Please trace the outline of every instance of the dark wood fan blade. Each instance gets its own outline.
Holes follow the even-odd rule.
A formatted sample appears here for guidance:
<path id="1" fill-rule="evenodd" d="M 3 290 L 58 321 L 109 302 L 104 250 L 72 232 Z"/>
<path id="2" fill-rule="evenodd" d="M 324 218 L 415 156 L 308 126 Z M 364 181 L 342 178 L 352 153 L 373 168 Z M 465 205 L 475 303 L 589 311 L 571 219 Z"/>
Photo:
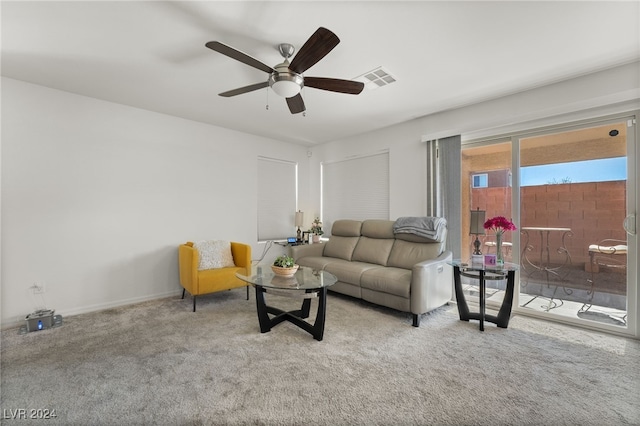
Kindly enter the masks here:
<path id="1" fill-rule="evenodd" d="M 305 111 L 305 107 L 303 99 L 300 93 L 298 93 L 298 94 L 292 97 L 288 98 L 285 98 L 291 113 L 294 114 L 300 113 Z"/>
<path id="2" fill-rule="evenodd" d="M 264 88 L 269 87 L 268 81 L 258 83 L 243 87 L 235 89 L 225 92 L 219 94 L 219 96 L 230 97 L 246 93 Z"/>
<path id="3" fill-rule="evenodd" d="M 320 27 L 303 45 L 295 56 L 289 67 L 289 69 L 299 74 L 301 74 L 315 64 L 329 53 L 340 41 L 338 37 L 332 32 L 326 28 Z"/>
<path id="4" fill-rule="evenodd" d="M 361 93 L 364 87 L 364 83 L 350 80 L 315 77 L 304 77 L 304 86 L 324 90 L 349 94 L 357 94 Z"/>
<path id="5" fill-rule="evenodd" d="M 205 44 L 205 46 L 215 51 L 241 62 L 258 69 L 268 73 L 274 72 L 273 68 L 250 56 L 238 50 L 217 41 L 210 41 Z"/>

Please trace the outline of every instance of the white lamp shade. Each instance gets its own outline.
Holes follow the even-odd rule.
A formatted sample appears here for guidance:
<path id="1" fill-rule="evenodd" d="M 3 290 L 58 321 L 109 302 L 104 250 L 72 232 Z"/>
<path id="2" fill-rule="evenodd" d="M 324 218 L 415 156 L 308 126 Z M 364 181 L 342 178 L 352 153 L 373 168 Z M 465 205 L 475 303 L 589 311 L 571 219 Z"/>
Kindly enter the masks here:
<path id="1" fill-rule="evenodd" d="M 300 227 L 303 226 L 304 222 L 304 213 L 300 211 L 299 211 L 295 213 L 295 225 L 296 227 Z"/>

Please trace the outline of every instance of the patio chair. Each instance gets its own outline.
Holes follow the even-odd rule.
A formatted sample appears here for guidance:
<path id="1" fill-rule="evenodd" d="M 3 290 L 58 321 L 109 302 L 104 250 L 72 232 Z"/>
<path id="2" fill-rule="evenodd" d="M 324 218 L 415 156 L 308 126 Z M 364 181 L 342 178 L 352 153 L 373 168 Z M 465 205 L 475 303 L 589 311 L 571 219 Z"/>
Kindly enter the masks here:
<path id="1" fill-rule="evenodd" d="M 600 273 L 601 268 L 626 271 L 627 259 L 627 243 L 625 240 L 611 239 L 605 239 L 595 244 L 591 244 L 588 249 L 590 274 L 591 278 L 587 280 L 589 284 L 587 292 L 589 296 L 589 300 L 580 308 L 579 313 L 587 312 L 591 307 L 596 287 L 598 274 Z M 626 324 L 626 314 L 622 319 Z"/>
<path id="2" fill-rule="evenodd" d="M 595 274 L 599 272 L 600 267 L 615 269 L 626 269 L 627 242 L 625 240 L 609 239 L 603 239 L 599 243 L 590 245 L 588 251 L 590 260 L 591 282 L 595 281 Z"/>

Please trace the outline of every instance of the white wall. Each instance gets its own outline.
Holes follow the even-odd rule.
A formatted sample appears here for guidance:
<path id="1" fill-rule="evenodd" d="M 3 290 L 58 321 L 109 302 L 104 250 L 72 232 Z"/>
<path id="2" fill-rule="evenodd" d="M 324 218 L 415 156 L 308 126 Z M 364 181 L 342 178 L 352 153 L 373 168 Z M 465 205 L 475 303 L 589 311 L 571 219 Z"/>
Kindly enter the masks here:
<path id="1" fill-rule="evenodd" d="M 1 265 L 2 325 L 12 325 L 43 304 L 27 290 L 35 282 L 45 283 L 45 305 L 63 316 L 179 293 L 177 246 L 184 241 L 210 238 L 242 241 L 252 244 L 254 259 L 262 253 L 262 245 L 256 244 L 256 163 L 258 154 L 300 162 L 301 188 L 307 188 L 307 148 L 59 91 L 10 79 L 2 78 L 2 145 L 1 184 L 2 232 Z M 301 206 L 308 204 L 306 192 L 302 191 Z"/>
<path id="2" fill-rule="evenodd" d="M 368 133 L 330 142 L 314 148 L 309 170 L 312 196 L 311 200 L 319 200 L 320 184 L 318 177 L 321 162 L 328 162 L 390 149 L 390 220 L 403 216 L 426 215 L 426 148 L 423 140 L 447 137 L 459 134 L 465 139 L 490 136 L 517 129 L 525 129 L 589 118 L 622 111 L 632 111 L 640 107 L 640 61 L 596 73 L 488 101 L 414 119 L 410 121 Z M 393 90 L 391 85 L 377 90 Z M 416 96 L 428 96 L 428 94 L 416 94 Z M 320 210 L 319 202 L 314 208 Z"/>

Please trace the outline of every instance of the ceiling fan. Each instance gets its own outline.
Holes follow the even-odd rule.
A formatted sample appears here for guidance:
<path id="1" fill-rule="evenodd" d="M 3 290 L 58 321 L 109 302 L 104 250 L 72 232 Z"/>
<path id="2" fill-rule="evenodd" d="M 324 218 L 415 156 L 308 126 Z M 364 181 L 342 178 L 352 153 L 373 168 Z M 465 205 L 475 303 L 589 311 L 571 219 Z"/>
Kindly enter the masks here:
<path id="1" fill-rule="evenodd" d="M 305 106 L 300 91 L 304 86 L 329 91 L 350 94 L 360 94 L 364 87 L 364 83 L 355 81 L 339 79 L 318 77 L 306 77 L 301 74 L 314 65 L 327 55 L 340 41 L 338 37 L 328 29 L 320 27 L 305 43 L 290 63 L 289 58 L 294 54 L 294 46 L 286 43 L 280 44 L 278 49 L 285 61 L 273 67 L 273 68 L 250 56 L 238 50 L 217 41 L 206 42 L 206 47 L 260 70 L 270 74 L 266 81 L 227 91 L 218 95 L 225 97 L 230 97 L 269 87 L 280 96 L 285 97 L 290 111 L 295 114 L 305 111 Z"/>

